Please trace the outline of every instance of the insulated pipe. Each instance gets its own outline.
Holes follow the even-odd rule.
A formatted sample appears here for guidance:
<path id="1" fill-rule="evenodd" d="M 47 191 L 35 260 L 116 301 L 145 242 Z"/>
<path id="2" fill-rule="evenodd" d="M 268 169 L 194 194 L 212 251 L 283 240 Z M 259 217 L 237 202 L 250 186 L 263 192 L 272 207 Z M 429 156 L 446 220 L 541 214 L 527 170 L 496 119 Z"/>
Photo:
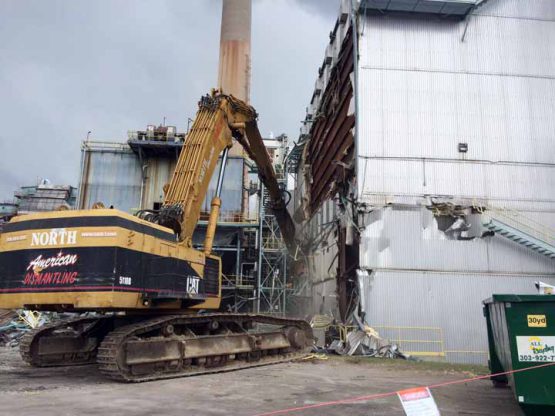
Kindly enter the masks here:
<path id="1" fill-rule="evenodd" d="M 213 198 L 211 204 L 211 209 L 205 238 L 204 249 L 205 255 L 209 255 L 212 250 L 216 230 L 217 222 L 222 202 L 220 197 L 222 189 L 229 148 L 225 148 L 221 158 L 221 163 L 219 171 L 217 184 L 215 196 Z"/>

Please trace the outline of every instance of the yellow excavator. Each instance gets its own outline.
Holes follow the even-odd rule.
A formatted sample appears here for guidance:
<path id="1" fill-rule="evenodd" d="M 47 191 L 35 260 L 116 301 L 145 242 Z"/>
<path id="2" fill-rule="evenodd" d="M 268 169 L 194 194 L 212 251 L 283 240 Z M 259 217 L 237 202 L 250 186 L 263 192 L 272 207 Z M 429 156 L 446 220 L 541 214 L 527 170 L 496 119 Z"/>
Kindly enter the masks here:
<path id="1" fill-rule="evenodd" d="M 262 315 L 217 313 L 221 299 L 221 259 L 211 253 L 221 201 L 220 196 L 228 151 L 235 137 L 258 167 L 260 178 L 270 194 L 270 204 L 289 251 L 295 248 L 294 225 L 289 215 L 269 157 L 257 127 L 257 113 L 253 108 L 235 97 L 215 90 L 200 99 L 196 117 L 182 149 L 170 185 L 166 188 L 164 204 L 159 211 L 143 211 L 134 216 L 115 209 L 70 210 L 18 216 L 5 225 L 0 238 L 0 309 L 23 308 L 42 311 L 64 311 L 81 313 L 78 317 L 54 322 L 27 333 L 20 342 L 22 359 L 34 366 L 63 366 L 97 362 L 99 371 L 111 379 L 134 382 L 215 372 L 288 361 L 303 354 L 312 344 L 312 331 L 307 321 Z M 203 251 L 193 249 L 192 239 L 211 177 L 222 154 L 215 197 L 212 202 Z"/>

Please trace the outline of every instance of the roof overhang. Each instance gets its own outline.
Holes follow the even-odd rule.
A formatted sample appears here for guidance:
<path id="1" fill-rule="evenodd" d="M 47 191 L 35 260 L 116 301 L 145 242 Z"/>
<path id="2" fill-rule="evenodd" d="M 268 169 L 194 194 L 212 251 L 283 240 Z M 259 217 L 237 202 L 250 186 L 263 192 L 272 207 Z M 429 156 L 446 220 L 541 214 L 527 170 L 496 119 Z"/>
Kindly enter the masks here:
<path id="1" fill-rule="evenodd" d="M 379 13 L 386 13 L 423 14 L 464 19 L 475 8 L 488 0 L 361 0 L 361 10 L 367 10 Z"/>

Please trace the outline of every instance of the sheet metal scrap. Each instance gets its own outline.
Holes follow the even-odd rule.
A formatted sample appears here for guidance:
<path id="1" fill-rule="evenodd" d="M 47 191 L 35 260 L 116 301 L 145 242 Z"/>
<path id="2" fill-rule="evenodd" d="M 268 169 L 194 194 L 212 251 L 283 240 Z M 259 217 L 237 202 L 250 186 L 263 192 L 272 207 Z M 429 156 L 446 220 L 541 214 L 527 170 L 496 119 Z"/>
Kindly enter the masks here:
<path id="1" fill-rule="evenodd" d="M 313 352 L 318 353 L 329 353 L 341 355 L 374 357 L 385 358 L 397 358 L 408 359 L 409 356 L 401 352 L 397 344 L 391 343 L 379 335 L 377 331 L 365 324 L 359 323 L 358 327 L 339 325 L 332 325 L 328 323 L 327 334 L 339 334 L 338 338 L 334 339 L 324 347 L 315 347 Z M 319 318 L 313 322 L 315 327 L 325 319 Z"/>
<path id="2" fill-rule="evenodd" d="M 13 346 L 17 345 L 19 339 L 24 333 L 28 329 L 26 325 L 19 321 L 18 315 L 16 311 L 6 310 L 2 310 L 0 313 L 0 345 L 7 346 Z"/>
<path id="3" fill-rule="evenodd" d="M 374 331 L 372 332 L 359 330 L 355 330 L 348 333 L 346 341 L 342 346 L 336 344 L 335 348 L 335 352 L 341 355 L 374 357 L 385 358 L 401 358 L 406 359 L 409 357 L 402 353 L 397 345 L 393 344 L 382 338 Z"/>
<path id="4" fill-rule="evenodd" d="M 27 332 L 32 329 L 41 326 L 49 320 L 45 314 L 41 314 L 37 312 L 21 310 L 22 311 L 4 310 L 0 310 L 0 346 L 13 347 L 17 346 L 21 337 Z"/>

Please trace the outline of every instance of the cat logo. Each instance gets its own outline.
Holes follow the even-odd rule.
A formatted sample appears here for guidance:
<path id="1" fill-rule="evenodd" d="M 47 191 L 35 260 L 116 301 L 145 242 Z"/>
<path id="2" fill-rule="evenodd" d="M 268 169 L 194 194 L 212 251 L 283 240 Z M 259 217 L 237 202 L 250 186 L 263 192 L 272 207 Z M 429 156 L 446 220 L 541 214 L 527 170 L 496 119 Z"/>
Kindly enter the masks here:
<path id="1" fill-rule="evenodd" d="M 527 315 L 528 327 L 547 327 L 546 315 Z"/>
<path id="2" fill-rule="evenodd" d="M 190 295 L 197 295 L 199 292 L 199 285 L 200 281 L 198 277 L 193 276 L 189 276 L 187 277 L 186 288 L 186 292 Z"/>

